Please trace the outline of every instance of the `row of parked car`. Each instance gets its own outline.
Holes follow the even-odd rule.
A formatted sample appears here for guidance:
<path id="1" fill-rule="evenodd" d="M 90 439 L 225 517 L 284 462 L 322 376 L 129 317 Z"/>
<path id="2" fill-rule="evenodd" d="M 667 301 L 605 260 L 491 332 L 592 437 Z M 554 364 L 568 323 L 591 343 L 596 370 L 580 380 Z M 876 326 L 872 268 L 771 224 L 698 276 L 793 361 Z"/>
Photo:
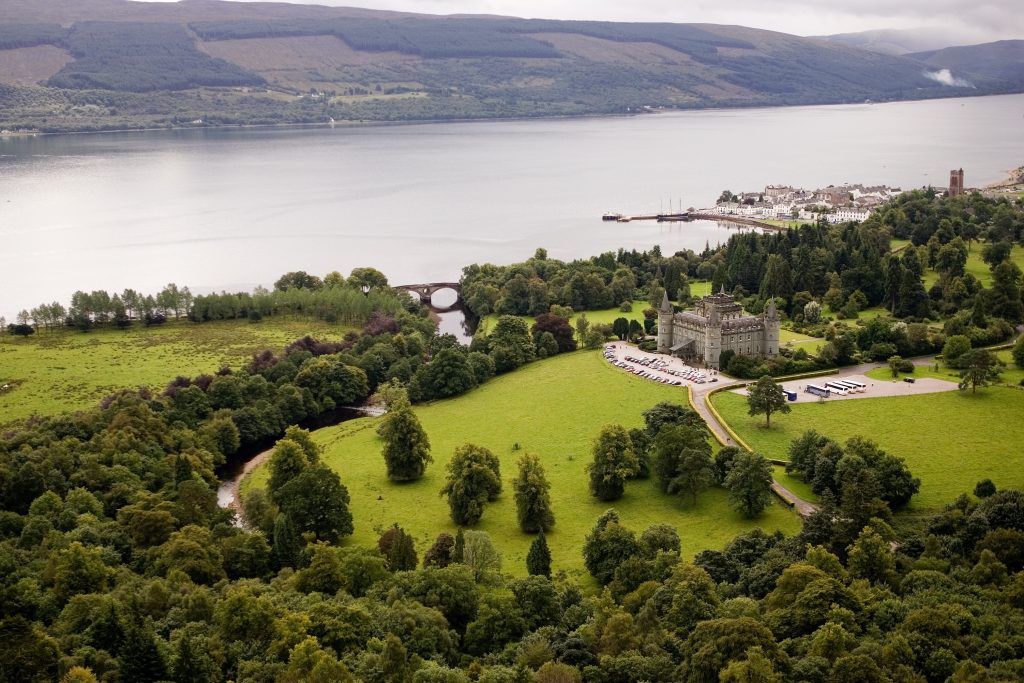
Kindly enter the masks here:
<path id="1" fill-rule="evenodd" d="M 605 358 L 615 365 L 638 376 L 650 379 L 668 385 L 679 386 L 683 384 L 683 380 L 691 381 L 698 384 L 702 384 L 708 381 L 706 374 L 693 368 L 686 367 L 682 370 L 670 369 L 668 361 L 654 357 L 646 357 L 624 356 L 621 361 L 616 358 L 614 345 L 609 345 L 604 352 Z M 652 371 L 668 374 L 682 379 L 677 380 L 664 377 Z M 711 378 L 710 382 L 715 382 L 718 378 Z"/>

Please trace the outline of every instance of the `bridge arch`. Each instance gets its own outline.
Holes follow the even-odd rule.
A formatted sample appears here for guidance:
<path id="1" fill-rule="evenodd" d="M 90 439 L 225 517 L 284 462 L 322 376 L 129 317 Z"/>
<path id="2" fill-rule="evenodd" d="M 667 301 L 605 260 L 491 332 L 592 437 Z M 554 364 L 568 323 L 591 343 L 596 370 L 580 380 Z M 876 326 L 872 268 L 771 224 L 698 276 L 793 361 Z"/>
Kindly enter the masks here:
<path id="1" fill-rule="evenodd" d="M 426 283 L 402 285 L 397 285 L 393 288 L 412 292 L 418 295 L 422 303 L 432 307 L 432 298 L 437 292 L 448 289 L 455 292 L 456 298 L 451 308 L 457 307 L 462 301 L 461 292 L 461 284 L 456 282 L 436 282 L 432 283 Z"/>

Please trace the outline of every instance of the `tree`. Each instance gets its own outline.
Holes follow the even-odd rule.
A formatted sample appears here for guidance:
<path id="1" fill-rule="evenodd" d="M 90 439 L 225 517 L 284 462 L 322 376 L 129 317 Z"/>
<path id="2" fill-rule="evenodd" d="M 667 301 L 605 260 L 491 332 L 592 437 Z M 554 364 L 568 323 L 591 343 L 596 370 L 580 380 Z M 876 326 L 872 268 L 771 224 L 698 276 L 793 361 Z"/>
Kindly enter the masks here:
<path id="1" fill-rule="evenodd" d="M 711 456 L 711 448 L 706 438 L 706 431 L 683 424 L 678 424 L 661 429 L 654 441 L 654 460 L 653 467 L 660 487 L 666 493 L 674 495 L 687 493 L 692 499 L 692 503 L 696 505 L 697 493 L 711 485 L 714 477 L 714 472 Z"/>
<path id="2" fill-rule="evenodd" d="M 497 373 L 507 372 L 535 359 L 535 348 L 526 322 L 518 317 L 510 315 L 502 315 L 488 338 L 490 349 L 490 355 L 494 360 Z"/>
<path id="3" fill-rule="evenodd" d="M 995 316 L 1004 318 L 1010 322 L 1019 323 L 1024 319 L 1024 304 L 1021 299 L 1021 286 L 1022 274 L 1020 269 L 1013 261 L 1006 260 L 993 268 L 993 278 L 988 305 L 990 313 Z"/>
<path id="4" fill-rule="evenodd" d="M 1002 362 L 990 352 L 984 349 L 974 349 L 962 355 L 958 364 L 962 367 L 961 374 L 960 389 L 964 390 L 970 385 L 972 393 L 976 393 L 977 388 L 986 386 L 998 379 L 1002 368 Z"/>
<path id="5" fill-rule="evenodd" d="M 267 486 L 270 497 L 276 504 L 280 505 L 279 492 L 286 484 L 304 471 L 309 465 L 309 460 L 301 445 L 290 439 L 281 439 L 276 443 L 272 452 L 269 466 L 270 474 Z"/>
<path id="6" fill-rule="evenodd" d="M 469 530 L 464 532 L 465 542 L 463 564 L 469 566 L 475 580 L 479 582 L 493 573 L 500 572 L 502 560 L 500 552 L 496 549 L 490 537 L 486 532 Z"/>
<path id="7" fill-rule="evenodd" d="M 611 501 L 620 498 L 624 491 L 625 481 L 637 471 L 639 463 L 628 434 L 624 428 L 618 425 L 605 425 L 599 434 L 593 446 L 594 460 L 588 467 L 591 494 L 604 501 Z"/>
<path id="8" fill-rule="evenodd" d="M 893 355 L 888 358 L 887 362 L 890 369 L 891 375 L 893 378 L 897 378 L 900 372 L 900 368 L 903 367 L 904 361 L 902 357 L 898 355 Z"/>
<path id="9" fill-rule="evenodd" d="M 347 365 L 338 356 L 321 356 L 308 359 L 302 365 L 294 380 L 295 385 L 310 390 L 315 400 L 323 406 L 328 399 L 330 407 L 357 404 L 366 399 L 369 393 L 368 381 L 365 371 L 360 368 Z"/>
<path id="10" fill-rule="evenodd" d="M 382 451 L 386 466 L 388 478 L 393 481 L 403 482 L 416 480 L 422 477 L 427 464 L 433 461 L 430 452 L 430 442 L 417 417 L 407 402 L 398 400 L 383 418 L 377 432 L 385 442 Z"/>
<path id="11" fill-rule="evenodd" d="M 278 567 L 294 567 L 298 565 L 303 545 L 302 540 L 290 518 L 287 514 L 279 512 L 274 520 L 273 539 L 273 558 Z"/>
<path id="12" fill-rule="evenodd" d="M 414 382 L 419 390 L 418 399 L 445 398 L 462 394 L 476 386 L 477 381 L 466 352 L 461 349 L 443 348 L 431 360 L 417 371 Z"/>
<path id="13" fill-rule="evenodd" d="M 967 336 L 961 335 L 954 335 L 947 338 L 943 347 L 943 358 L 948 366 L 955 368 L 960 367 L 960 358 L 965 354 L 971 350 L 971 341 Z"/>
<path id="14" fill-rule="evenodd" d="M 423 564 L 424 568 L 431 567 L 444 568 L 453 562 L 455 539 L 448 533 L 442 532 L 437 537 L 434 543 L 425 553 L 423 559 Z"/>
<path id="15" fill-rule="evenodd" d="M 486 448 L 471 444 L 466 444 L 457 448 L 452 459 L 449 463 L 446 483 L 440 495 L 447 496 L 452 519 L 458 525 L 471 525 L 476 523 L 483 514 L 485 504 L 496 499 L 501 489 L 501 483 L 497 457 Z"/>
<path id="16" fill-rule="evenodd" d="M 567 319 L 550 313 L 542 313 L 536 317 L 535 322 L 531 329 L 534 339 L 546 332 L 551 334 L 557 343 L 557 351 L 561 353 L 573 351 L 577 349 L 577 343 L 574 337 L 574 332 Z"/>
<path id="17" fill-rule="evenodd" d="M 1015 343 L 1012 350 L 1012 355 L 1015 365 L 1019 368 L 1024 369 L 1024 335 L 1022 335 Z"/>
<path id="18" fill-rule="evenodd" d="M 609 509 L 599 517 L 594 527 L 585 540 L 583 551 L 585 565 L 590 573 L 604 586 L 614 578 L 615 571 L 625 560 L 642 554 L 642 548 L 632 531 L 620 525 L 618 513 L 613 509 Z"/>
<path id="19" fill-rule="evenodd" d="M 281 488 L 277 498 L 280 509 L 289 517 L 299 532 L 311 532 L 319 539 L 335 544 L 344 536 L 351 535 L 354 529 L 351 514 L 348 508 L 349 492 L 335 472 L 320 464 L 308 467 Z"/>
<path id="20" fill-rule="evenodd" d="M 976 497 L 981 498 L 988 498 L 996 493 L 996 486 L 991 480 L 986 478 L 978 482 L 975 487 L 973 492 Z"/>
<path id="21" fill-rule="evenodd" d="M 1000 264 L 1009 259 L 1012 249 L 1012 244 L 1004 241 L 990 241 L 983 246 L 982 251 L 982 260 L 993 270 Z"/>
<path id="22" fill-rule="evenodd" d="M 629 333 L 629 320 L 624 317 L 618 317 L 613 322 L 613 334 L 620 340 L 625 340 Z"/>
<path id="23" fill-rule="evenodd" d="M 788 413 L 792 411 L 787 402 L 786 395 L 781 386 L 766 374 L 754 384 L 748 387 L 748 394 L 747 399 L 749 415 L 753 416 L 764 413 L 766 417 L 766 426 L 770 428 L 770 417 L 773 412 Z"/>
<path id="24" fill-rule="evenodd" d="M 750 518 L 756 517 L 771 503 L 772 487 L 772 466 L 762 455 L 755 453 L 740 453 L 734 459 L 731 467 L 725 479 L 724 486 L 729 492 L 729 497 L 734 507 L 744 516 Z"/>
<path id="25" fill-rule="evenodd" d="M 547 532 L 554 526 L 555 520 L 551 507 L 550 496 L 550 487 L 540 460 L 535 454 L 525 454 L 518 462 L 518 475 L 513 484 L 518 519 L 521 528 L 525 533 Z"/>
<path id="26" fill-rule="evenodd" d="M 532 542 L 526 558 L 526 563 L 528 574 L 550 577 L 551 573 L 551 556 L 543 530 Z"/>
<path id="27" fill-rule="evenodd" d="M 396 523 L 382 534 L 378 540 L 378 549 L 387 562 L 388 569 L 393 572 L 400 571 L 408 571 L 416 569 L 418 561 L 412 537 L 408 534 Z"/>

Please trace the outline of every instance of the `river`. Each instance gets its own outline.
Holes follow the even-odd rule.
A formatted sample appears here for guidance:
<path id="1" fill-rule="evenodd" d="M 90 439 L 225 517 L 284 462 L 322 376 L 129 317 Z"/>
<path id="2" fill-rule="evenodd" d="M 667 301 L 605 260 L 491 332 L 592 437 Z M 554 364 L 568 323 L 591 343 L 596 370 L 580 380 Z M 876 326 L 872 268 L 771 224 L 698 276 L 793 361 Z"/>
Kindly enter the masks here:
<path id="1" fill-rule="evenodd" d="M 725 241 L 729 230 L 716 224 L 601 223 L 603 211 L 638 213 L 712 204 L 722 189 L 753 190 L 775 182 L 811 187 L 850 181 L 909 187 L 946 186 L 950 168 L 964 167 L 968 187 L 993 182 L 1024 161 L 1024 95 L 883 104 L 678 112 L 633 117 L 323 128 L 221 129 L 0 139 L 0 313 L 7 316 L 45 301 L 67 302 L 75 289 L 155 291 L 172 281 L 198 292 L 269 285 L 283 272 L 300 269 L 319 274 L 367 265 L 382 269 L 393 283 L 457 280 L 465 264 L 476 262 L 514 263 L 544 246 L 554 259 L 582 257 L 621 247 L 645 249 L 658 243 L 666 253 Z"/>

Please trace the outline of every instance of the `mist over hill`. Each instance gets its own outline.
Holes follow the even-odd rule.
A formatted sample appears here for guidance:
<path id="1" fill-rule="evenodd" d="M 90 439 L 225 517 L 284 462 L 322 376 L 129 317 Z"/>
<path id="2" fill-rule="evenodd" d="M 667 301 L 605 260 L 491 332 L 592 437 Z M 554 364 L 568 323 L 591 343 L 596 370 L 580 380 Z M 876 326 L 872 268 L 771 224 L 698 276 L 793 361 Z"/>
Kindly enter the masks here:
<path id="1" fill-rule="evenodd" d="M 0 6 L 0 128 L 60 131 L 171 126 L 495 118 L 629 113 L 665 108 L 765 106 L 916 99 L 1019 91 L 1022 85 L 1014 68 L 1001 68 L 1002 51 L 954 65 L 933 61 L 945 57 L 885 55 L 836 42 L 742 27 L 705 24 L 633 23 L 517 19 L 513 17 L 452 17 L 306 5 L 188 0 L 177 3 L 142 3 L 119 0 L 9 0 Z M 951 70 L 950 78 L 934 78 L 936 67 Z"/>

